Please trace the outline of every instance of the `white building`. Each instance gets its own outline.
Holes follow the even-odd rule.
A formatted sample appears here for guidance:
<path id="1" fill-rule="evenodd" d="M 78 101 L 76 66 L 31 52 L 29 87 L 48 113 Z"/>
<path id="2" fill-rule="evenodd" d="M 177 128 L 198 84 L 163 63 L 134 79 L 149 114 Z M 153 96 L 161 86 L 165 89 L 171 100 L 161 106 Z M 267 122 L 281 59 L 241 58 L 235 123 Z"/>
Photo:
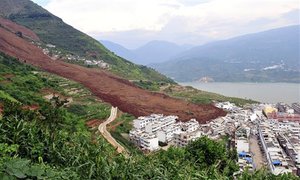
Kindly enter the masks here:
<path id="1" fill-rule="evenodd" d="M 154 134 L 150 135 L 148 134 L 144 134 L 144 135 L 140 137 L 140 145 L 143 150 L 154 151 L 159 149 L 158 139 Z"/>
<path id="2" fill-rule="evenodd" d="M 164 116 L 160 114 L 153 114 L 146 117 L 140 117 L 133 121 L 134 129 L 130 131 L 129 136 L 132 142 L 143 149 L 151 151 L 158 149 L 158 142 L 162 142 L 167 143 L 173 142 L 178 143 L 178 146 L 184 146 L 189 142 L 201 136 L 202 133 L 199 130 L 199 124 L 194 118 L 189 121 L 185 122 L 181 122 L 175 123 L 178 118 L 177 116 Z M 178 138 L 175 140 L 175 136 Z"/>
<path id="3" fill-rule="evenodd" d="M 175 133 L 174 136 L 174 144 L 179 147 L 183 147 L 187 145 L 191 142 L 196 140 L 196 139 L 201 137 L 202 135 L 203 134 L 199 131 L 190 132 L 186 132 L 182 131 L 183 132 Z"/>
<path id="4" fill-rule="evenodd" d="M 159 141 L 162 142 L 167 143 L 173 140 L 173 137 L 175 133 L 181 132 L 181 127 L 177 124 L 171 124 L 170 126 L 162 128 L 162 129 L 157 131 L 157 136 Z"/>
<path id="5" fill-rule="evenodd" d="M 130 139 L 132 142 L 143 150 L 147 151 L 151 151 L 158 150 L 159 148 L 158 139 L 155 134 L 148 134 L 144 132 L 141 130 L 131 130 L 129 134 Z"/>
<path id="6" fill-rule="evenodd" d="M 275 123 L 267 121 L 269 122 L 264 122 L 260 124 L 259 129 L 259 133 L 260 139 L 262 143 L 262 146 L 266 155 L 269 167 L 272 173 L 276 175 L 286 173 L 291 173 L 293 172 L 292 168 L 287 161 L 287 157 L 280 146 L 278 141 L 276 137 L 275 138 L 274 128 L 273 130 L 274 124 Z"/>
<path id="7" fill-rule="evenodd" d="M 237 139 L 236 142 L 236 148 L 238 153 L 245 152 L 245 153 L 249 153 L 250 151 L 249 141 L 245 138 L 239 138 L 241 139 Z"/>

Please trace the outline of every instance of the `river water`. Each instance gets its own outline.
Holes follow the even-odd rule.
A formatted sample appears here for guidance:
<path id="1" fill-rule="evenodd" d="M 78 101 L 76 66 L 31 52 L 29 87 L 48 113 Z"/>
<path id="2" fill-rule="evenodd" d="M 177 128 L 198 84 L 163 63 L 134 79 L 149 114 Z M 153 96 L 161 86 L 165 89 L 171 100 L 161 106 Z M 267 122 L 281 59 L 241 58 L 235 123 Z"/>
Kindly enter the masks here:
<path id="1" fill-rule="evenodd" d="M 300 84 L 294 83 L 239 83 L 217 82 L 208 83 L 194 82 L 188 82 L 184 83 L 179 83 L 186 86 L 191 86 L 198 89 L 202 90 L 216 93 L 221 94 L 227 96 L 243 98 L 251 99 L 256 100 L 261 102 L 270 103 L 284 102 L 290 104 L 294 102 L 300 102 Z"/>

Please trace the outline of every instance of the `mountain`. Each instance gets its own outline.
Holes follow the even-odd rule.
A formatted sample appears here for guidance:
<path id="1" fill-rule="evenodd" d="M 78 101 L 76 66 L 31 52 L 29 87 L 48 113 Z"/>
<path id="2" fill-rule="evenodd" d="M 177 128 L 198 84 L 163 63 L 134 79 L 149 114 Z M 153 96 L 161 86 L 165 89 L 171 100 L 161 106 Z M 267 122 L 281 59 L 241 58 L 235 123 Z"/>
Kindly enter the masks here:
<path id="1" fill-rule="evenodd" d="M 99 61 L 103 61 L 109 64 L 111 72 L 128 79 L 137 80 L 170 81 L 168 78 L 147 67 L 136 65 L 122 58 L 115 55 L 107 49 L 100 43 L 89 36 L 81 32 L 69 25 L 63 22 L 63 20 L 56 16 L 29 0 L 0 0 L 0 16 L 8 19 L 33 31 L 40 39 L 41 43 L 53 45 L 56 47 L 56 51 L 64 55 L 72 55 L 80 58 L 78 59 L 85 59 Z M 78 63 L 74 61 L 73 63 Z"/>
<path id="2" fill-rule="evenodd" d="M 135 61 L 137 58 L 136 54 L 134 54 L 134 52 L 126 48 L 121 45 L 110 41 L 104 40 L 100 40 L 101 43 L 108 49 L 113 52 L 117 55 L 128 60 L 129 60 L 133 62 L 137 62 Z"/>
<path id="3" fill-rule="evenodd" d="M 17 18 L 18 22 L 27 23 L 26 19 L 29 17 L 31 26 L 26 27 L 8 20 L 0 20 L 0 51 L 8 55 L 16 58 L 23 62 L 34 66 L 40 69 L 80 83 L 87 88 L 96 96 L 105 102 L 117 107 L 123 112 L 126 112 L 137 117 L 156 113 L 168 115 L 177 115 L 182 120 L 189 120 L 194 117 L 201 123 L 227 114 L 222 110 L 210 104 L 202 105 L 192 103 L 160 93 L 148 91 L 138 87 L 134 83 L 122 78 L 114 75 L 120 73 L 116 70 L 128 68 L 127 77 L 145 78 L 147 82 L 152 83 L 151 79 L 156 83 L 167 85 L 175 85 L 171 80 L 144 66 L 138 66 L 116 56 L 105 48 L 95 40 L 65 24 L 60 20 L 50 14 L 44 15 L 22 15 L 18 14 L 12 16 Z M 74 55 L 77 51 L 81 51 L 81 56 L 88 58 L 103 58 L 98 61 L 103 64 L 102 60 L 109 64 L 109 69 L 95 68 L 81 64 L 76 60 L 70 60 L 73 58 L 78 58 L 78 55 Z M 36 28 L 35 19 L 30 19 L 33 17 L 37 18 L 36 23 L 53 23 L 58 34 L 44 34 L 48 27 L 39 26 L 39 32 Z M 71 34 L 80 36 L 73 37 L 69 34 L 65 40 L 59 29 L 65 27 Z M 74 47 L 67 47 L 62 42 L 68 43 L 68 39 L 77 43 L 70 45 Z M 86 49 L 85 53 L 81 44 L 90 45 L 92 49 Z M 27 3 L 34 8 L 41 8 L 36 6 L 31 1 Z M 16 0 L 12 0 L 8 5 L 19 2 Z M 93 55 L 90 54 L 94 48 Z M 46 35 L 50 40 L 45 39 Z M 145 82 L 139 80 L 136 82 Z M 40 88 L 35 90 L 39 92 Z M 8 17 L 12 17 L 11 13 Z M 36 36 L 36 40 L 32 39 Z M 50 22 L 49 18 L 53 19 Z"/>
<path id="4" fill-rule="evenodd" d="M 148 43 L 136 49 L 132 50 L 130 50 L 116 43 L 108 41 L 100 40 L 100 41 L 105 47 L 119 56 L 132 61 L 133 62 L 138 64 L 147 65 L 154 63 L 159 63 L 167 61 L 171 58 L 191 48 L 193 46 L 191 45 L 177 45 L 177 44 L 166 41 L 156 41 L 158 40 L 148 42 Z"/>
<path id="5" fill-rule="evenodd" d="M 143 64 L 159 63 L 162 62 L 167 61 L 171 58 L 181 53 L 190 48 L 192 47 L 188 45 L 183 45 L 181 46 L 174 43 L 169 42 L 165 41 L 151 41 L 144 45 L 144 46 L 137 48 L 134 52 L 137 56 L 137 58 L 136 63 Z"/>
<path id="6" fill-rule="evenodd" d="M 151 65 L 156 69 L 162 73 L 179 81 L 194 81 L 206 77 L 211 78 L 216 81 L 228 81 L 271 82 L 300 82 L 300 75 L 299 38 L 300 36 L 299 25 L 294 25 L 292 26 L 284 27 L 247 35 L 241 36 L 226 40 L 214 42 L 200 46 L 195 47 L 181 54 L 169 61 L 164 63 Z"/>

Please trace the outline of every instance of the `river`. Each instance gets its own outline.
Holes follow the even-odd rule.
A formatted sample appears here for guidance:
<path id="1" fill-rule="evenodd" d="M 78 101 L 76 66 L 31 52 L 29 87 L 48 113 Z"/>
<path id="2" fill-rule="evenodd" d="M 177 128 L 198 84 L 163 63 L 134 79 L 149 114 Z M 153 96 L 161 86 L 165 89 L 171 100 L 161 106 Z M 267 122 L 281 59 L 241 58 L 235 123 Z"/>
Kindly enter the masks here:
<path id="1" fill-rule="evenodd" d="M 219 82 L 208 83 L 194 82 L 187 82 L 185 83 L 180 83 L 181 85 L 190 86 L 202 90 L 216 93 L 221 94 L 227 96 L 243 98 L 251 99 L 256 100 L 261 102 L 270 103 L 284 102 L 290 104 L 294 102 L 300 102 L 300 84 L 294 83 L 241 83 Z"/>

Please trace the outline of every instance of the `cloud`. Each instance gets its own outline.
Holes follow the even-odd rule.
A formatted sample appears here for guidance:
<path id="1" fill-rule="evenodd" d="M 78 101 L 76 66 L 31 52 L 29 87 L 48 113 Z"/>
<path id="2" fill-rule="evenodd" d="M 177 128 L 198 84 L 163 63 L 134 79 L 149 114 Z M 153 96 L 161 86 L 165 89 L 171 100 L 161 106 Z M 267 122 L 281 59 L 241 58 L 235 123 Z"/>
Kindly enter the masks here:
<path id="1" fill-rule="evenodd" d="M 155 38 L 159 40 L 166 40 L 179 43 L 193 43 L 200 44 L 206 42 L 207 40 L 222 39 L 239 35 L 288 25 L 299 22 L 299 0 L 230 0 L 230 2 L 223 0 L 122 0 L 46 0 L 50 1 L 44 5 L 46 9 L 60 17 L 66 22 L 82 31 L 99 38 L 113 40 L 117 42 L 124 42 L 132 47 L 142 41 L 149 41 Z M 35 2 L 42 3 L 42 0 L 35 0 Z"/>
<path id="2" fill-rule="evenodd" d="M 34 2 L 42 6 L 48 5 L 46 4 L 50 1 L 48 0 L 34 0 Z"/>
<path id="3" fill-rule="evenodd" d="M 281 18 L 285 19 L 291 23 L 294 24 L 298 23 L 296 24 L 299 24 L 300 22 L 300 9 L 294 9 L 286 13 L 282 14 Z"/>
<path id="4" fill-rule="evenodd" d="M 186 6 L 194 6 L 199 4 L 211 2 L 213 0 L 179 0 L 177 1 Z"/>

